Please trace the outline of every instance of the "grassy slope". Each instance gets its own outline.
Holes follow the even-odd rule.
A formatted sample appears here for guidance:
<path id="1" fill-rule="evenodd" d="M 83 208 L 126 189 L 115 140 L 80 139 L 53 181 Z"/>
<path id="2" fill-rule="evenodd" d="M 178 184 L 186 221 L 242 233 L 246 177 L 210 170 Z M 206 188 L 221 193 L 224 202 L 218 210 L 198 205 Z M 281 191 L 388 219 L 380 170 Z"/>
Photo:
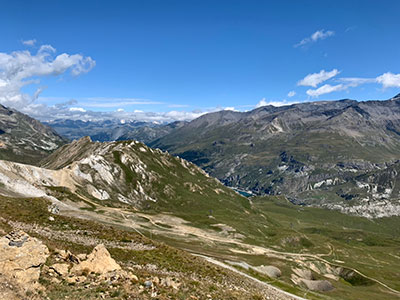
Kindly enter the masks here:
<path id="1" fill-rule="evenodd" d="M 46 288 L 47 299 L 77 299 L 99 299 L 100 295 L 112 287 L 113 291 L 107 299 L 113 298 L 124 299 L 151 299 L 149 290 L 140 291 L 140 287 L 146 280 L 150 280 L 156 276 L 163 279 L 166 275 L 176 277 L 182 284 L 179 290 L 158 287 L 158 299 L 187 299 L 192 296 L 196 299 L 204 299 L 208 297 L 215 299 L 261 299 L 261 291 L 256 287 L 244 282 L 242 277 L 206 262 L 200 258 L 194 257 L 186 252 L 149 239 L 131 231 L 127 228 L 113 227 L 91 221 L 55 215 L 56 221 L 49 221 L 50 213 L 46 210 L 49 204 L 46 200 L 29 198 L 23 199 L 0 197 L 0 231 L 6 232 L 10 231 L 16 222 L 24 224 L 37 225 L 55 232 L 50 238 L 46 236 L 34 225 L 31 230 L 24 229 L 30 234 L 42 240 L 49 248 L 52 254 L 56 249 L 64 249 L 69 250 L 73 253 L 88 253 L 94 248 L 79 242 L 73 242 L 57 237 L 57 232 L 77 231 L 77 235 L 89 236 L 109 242 L 120 243 L 127 243 L 134 242 L 156 247 L 152 250 L 131 250 L 109 247 L 110 254 L 125 268 L 134 265 L 140 265 L 140 269 L 135 269 L 135 274 L 139 277 L 139 281 L 134 283 L 127 291 L 123 286 L 111 287 L 105 283 L 98 286 L 86 288 L 80 285 L 70 285 L 63 281 L 59 284 L 54 284 L 46 277 L 41 276 L 41 282 Z M 232 290 L 232 286 L 244 287 L 244 290 Z M 156 265 L 156 270 L 145 268 L 150 265 Z M 54 263 L 48 260 L 48 264 Z"/>
<path id="2" fill-rule="evenodd" d="M 243 243 L 275 249 L 280 252 L 300 253 L 313 255 L 317 254 L 333 264 L 353 268 L 400 291 L 400 286 L 398 282 L 400 262 L 399 218 L 390 218 L 371 221 L 364 218 L 354 217 L 327 210 L 295 206 L 286 201 L 283 197 L 252 198 L 251 202 L 222 186 L 224 193 L 219 194 L 214 191 L 222 185 L 198 172 L 189 172 L 176 157 L 166 156 L 168 164 L 160 164 L 156 156 L 136 151 L 142 162 L 151 170 L 160 175 L 157 181 L 152 182 L 152 190 L 158 197 L 155 203 L 148 201 L 141 211 L 147 214 L 167 213 L 183 218 L 195 227 L 218 232 L 219 229 L 211 225 L 226 224 L 236 229 L 237 233 L 243 235 Z M 274 258 L 263 255 L 240 253 L 233 253 L 231 249 L 244 250 L 237 244 L 214 243 L 209 245 L 200 240 L 196 241 L 168 235 L 153 236 L 174 246 L 195 252 L 225 259 L 245 261 L 253 265 L 272 264 L 279 266 L 283 272 L 282 279 L 273 283 L 296 293 L 305 293 L 300 289 L 291 287 L 290 275 L 292 267 L 299 267 L 290 254 Z M 363 278 L 356 280 L 341 280 L 334 283 L 336 289 L 327 295 L 337 299 L 355 299 L 376 297 L 380 299 L 390 299 L 394 296 L 377 283 L 359 285 Z M 127 186 L 133 184 L 139 175 L 129 169 L 121 166 L 124 172 Z M 115 206 L 112 201 L 97 201 L 97 206 L 90 209 L 101 213 L 102 205 Z M 113 152 L 110 156 L 110 160 L 122 166 L 119 153 Z M 196 184 L 200 189 L 193 193 L 184 183 Z M 166 185 L 173 185 L 173 195 L 166 192 Z M 128 206 L 122 205 L 123 209 L 134 211 Z M 314 258 L 310 258 L 310 262 L 319 262 Z M 168 232 L 168 223 L 165 228 Z M 151 225 L 148 233 L 151 234 Z"/>
<path id="3" fill-rule="evenodd" d="M 400 232 L 399 228 L 400 218 L 387 218 L 372 221 L 364 218 L 354 217 L 332 211 L 314 208 L 303 208 L 293 205 L 281 198 L 260 198 L 254 199 L 253 211 L 256 216 L 250 216 L 252 224 L 226 219 L 229 225 L 235 222 L 234 226 L 239 228 L 245 226 L 262 228 L 266 224 L 264 231 L 257 236 L 252 236 L 253 240 L 270 247 L 275 247 L 280 251 L 311 254 L 329 253 L 332 247 L 332 253 L 323 257 L 328 261 L 336 265 L 357 269 L 366 275 L 382 281 L 394 289 L 400 290 L 399 277 Z M 380 299 L 393 299 L 393 295 L 389 293 L 376 283 L 371 285 L 353 285 L 349 282 L 341 280 L 340 284 L 334 283 L 336 290 L 328 294 L 339 299 L 364 299 L 376 297 Z M 256 265 L 266 263 L 265 257 L 247 256 L 247 261 L 251 262 Z M 294 237 L 297 236 L 303 237 L 299 242 L 282 244 L 285 237 Z M 257 218 L 257 215 L 265 216 L 265 218 Z M 271 263 L 277 263 L 276 261 L 269 259 Z M 287 276 L 283 281 L 288 281 Z"/>
<path id="4" fill-rule="evenodd" d="M 211 230 L 215 230 L 212 224 L 227 224 L 235 228 L 237 232 L 246 236 L 244 243 L 275 249 L 280 252 L 287 252 L 297 254 L 319 255 L 334 266 L 339 266 L 360 271 L 362 274 L 380 281 L 392 288 L 400 291 L 400 285 L 398 281 L 400 262 L 400 232 L 399 228 L 400 218 L 396 217 L 374 220 L 346 215 L 333 211 L 315 208 L 306 208 L 294 205 L 279 197 L 253 198 L 251 208 L 239 212 L 234 209 L 230 211 L 226 209 L 215 209 L 212 214 L 213 218 L 203 215 L 195 215 L 191 211 L 181 207 L 174 213 L 191 222 L 193 226 Z M 300 266 L 287 255 L 282 255 L 281 259 L 258 255 L 239 253 L 233 254 L 230 250 L 238 245 L 216 245 L 208 246 L 202 243 L 188 243 L 179 239 L 173 239 L 160 236 L 158 238 L 178 247 L 189 249 L 195 252 L 230 260 L 245 261 L 255 266 L 272 264 L 278 266 L 283 272 L 282 280 L 272 282 L 282 288 L 300 295 L 304 293 L 297 289 L 290 288 L 291 268 Z M 369 299 L 375 297 L 382 299 L 392 299 L 397 297 L 379 284 L 362 277 L 347 280 L 341 279 L 337 282 L 332 281 L 336 289 L 325 295 L 337 299 Z M 315 264 L 319 260 L 310 257 L 309 261 Z M 327 279 L 315 273 L 316 278 Z M 272 280 L 264 277 L 268 282 Z M 299 240 L 293 239 L 300 236 Z M 285 244 L 285 240 L 291 241 Z"/>

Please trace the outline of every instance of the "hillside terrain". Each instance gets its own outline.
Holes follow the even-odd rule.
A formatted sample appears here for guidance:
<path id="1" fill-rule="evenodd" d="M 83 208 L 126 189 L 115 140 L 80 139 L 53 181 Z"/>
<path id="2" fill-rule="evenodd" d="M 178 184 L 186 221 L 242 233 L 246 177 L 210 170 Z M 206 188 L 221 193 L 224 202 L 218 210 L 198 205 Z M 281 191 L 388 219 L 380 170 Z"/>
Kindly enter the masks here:
<path id="1" fill-rule="evenodd" d="M 228 186 L 246 190 L 256 195 L 285 195 L 294 203 L 332 208 L 368 217 L 399 215 L 399 195 L 396 185 L 398 179 L 396 170 L 400 153 L 400 95 L 386 101 L 371 101 L 359 102 L 352 100 L 326 101 L 296 104 L 282 107 L 266 106 L 247 112 L 222 111 L 202 116 L 149 144 L 153 147 L 157 147 L 188 160 L 196 164 Z"/>
<path id="2" fill-rule="evenodd" d="M 84 274 L 78 279 L 72 274 L 57 279 L 61 283 L 52 288 L 50 271 L 44 266 L 39 277 L 50 299 L 71 295 L 70 299 L 97 297 L 102 292 L 107 299 L 121 295 L 139 295 L 146 300 L 155 290 L 160 297 L 187 297 L 227 299 L 292 299 L 282 291 L 308 299 L 364 299 L 374 297 L 381 299 L 394 299 L 399 297 L 398 271 L 400 262 L 399 217 L 372 220 L 350 216 L 329 210 L 296 206 L 281 197 L 257 197 L 245 198 L 228 188 L 193 164 L 135 141 L 100 143 L 84 138 L 60 148 L 44 160 L 39 167 L 0 160 L 0 214 L 4 234 L 14 230 L 22 230 L 44 242 L 50 250 L 50 257 L 44 265 L 53 266 L 58 249 L 69 250 L 73 255 L 90 254 L 95 246 L 104 244 L 118 264 L 127 272 L 137 276 L 138 280 L 128 281 L 122 275 L 111 291 L 99 278 Z M 167 276 L 182 284 L 178 290 L 164 285 Z M 152 281 L 154 288 L 146 287 L 146 281 Z M 76 288 L 73 293 L 70 288 L 71 280 Z M 212 270 L 220 274 L 216 278 Z M 170 246 L 161 246 L 160 242 Z"/>
<path id="3" fill-rule="evenodd" d="M 0 105 L 0 159 L 20 162 L 25 163 L 35 164 L 55 150 L 60 146 L 66 143 L 66 139 L 62 137 L 49 127 L 32 118 L 13 109 Z"/>

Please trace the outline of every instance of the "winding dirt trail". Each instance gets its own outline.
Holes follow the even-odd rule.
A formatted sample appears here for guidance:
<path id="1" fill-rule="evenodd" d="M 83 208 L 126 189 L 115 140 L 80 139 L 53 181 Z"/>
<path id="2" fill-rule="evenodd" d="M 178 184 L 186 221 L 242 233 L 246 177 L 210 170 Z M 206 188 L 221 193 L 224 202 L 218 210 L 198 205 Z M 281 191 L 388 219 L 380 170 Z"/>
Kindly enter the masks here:
<path id="1" fill-rule="evenodd" d="M 202 258 L 208 261 L 209 262 L 229 270 L 254 281 L 259 284 L 266 288 L 269 291 L 276 296 L 283 296 L 285 297 L 281 299 L 296 300 L 307 300 L 307 299 L 287 292 L 280 289 L 260 280 L 240 271 L 233 267 L 222 262 L 206 256 L 197 254 L 192 254 L 194 255 Z"/>

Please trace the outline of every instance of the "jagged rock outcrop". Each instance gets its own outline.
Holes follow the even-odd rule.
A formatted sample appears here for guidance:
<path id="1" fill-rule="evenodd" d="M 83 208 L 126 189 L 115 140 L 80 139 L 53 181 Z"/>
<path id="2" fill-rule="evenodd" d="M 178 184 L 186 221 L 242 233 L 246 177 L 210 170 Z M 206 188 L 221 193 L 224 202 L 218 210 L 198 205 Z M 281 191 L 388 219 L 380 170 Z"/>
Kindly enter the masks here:
<path id="1" fill-rule="evenodd" d="M 100 244 L 95 247 L 92 252 L 88 255 L 86 260 L 80 262 L 72 267 L 71 272 L 78 274 L 84 272 L 92 273 L 103 274 L 121 269 L 120 265 L 113 259 L 108 251 L 103 244 Z"/>
<path id="2" fill-rule="evenodd" d="M 13 231 L 0 239 L 0 274 L 11 282 L 15 283 L 25 290 L 35 290 L 40 286 L 38 282 L 40 274 L 40 267 L 45 263 L 49 253 L 47 246 L 37 239 L 29 236 L 29 235 L 22 231 Z"/>

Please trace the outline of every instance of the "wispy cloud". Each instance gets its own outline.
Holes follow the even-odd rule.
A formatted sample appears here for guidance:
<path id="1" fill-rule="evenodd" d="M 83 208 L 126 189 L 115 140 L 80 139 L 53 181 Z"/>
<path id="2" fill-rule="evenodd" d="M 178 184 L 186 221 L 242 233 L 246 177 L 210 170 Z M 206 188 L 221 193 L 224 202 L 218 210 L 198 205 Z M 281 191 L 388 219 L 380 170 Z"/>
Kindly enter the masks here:
<path id="1" fill-rule="evenodd" d="M 294 91 L 290 91 L 287 96 L 290 98 L 296 95 L 296 92 Z"/>
<path id="2" fill-rule="evenodd" d="M 338 91 L 342 91 L 357 87 L 361 85 L 368 84 L 381 84 L 384 89 L 393 87 L 400 88 L 400 74 L 396 74 L 389 72 L 387 72 L 374 78 L 350 77 L 338 78 L 334 80 L 337 84 L 339 82 L 340 84 L 333 85 L 329 84 L 326 84 L 316 89 L 310 89 L 306 91 L 307 95 L 314 97 L 318 97 L 322 95 Z M 314 85 L 309 84 L 309 86 L 317 87 L 318 83 Z M 320 73 L 315 73 L 314 75 Z M 333 77 L 327 78 L 329 79 Z M 309 81 L 312 82 L 312 80 Z"/>
<path id="3" fill-rule="evenodd" d="M 345 31 L 346 33 L 352 31 L 353 31 L 358 27 L 356 26 L 350 26 L 346 28 Z"/>
<path id="4" fill-rule="evenodd" d="M 186 104 L 185 104 L 169 104 L 168 107 L 171 108 L 186 108 L 190 106 Z"/>
<path id="5" fill-rule="evenodd" d="M 326 31 L 322 29 L 315 32 L 310 36 L 303 39 L 298 43 L 294 45 L 295 48 L 300 47 L 302 47 L 311 43 L 314 43 L 320 40 L 323 40 L 334 35 L 335 33 L 335 32 L 330 30 Z"/>
<path id="6" fill-rule="evenodd" d="M 37 42 L 36 39 L 32 39 L 30 40 L 23 40 L 21 41 L 23 45 L 30 46 L 34 46 L 36 43 Z"/>
<path id="7" fill-rule="evenodd" d="M 354 77 L 350 77 L 348 78 L 338 78 L 337 81 L 345 83 L 350 87 L 356 87 L 360 85 L 370 83 L 374 83 L 376 82 L 376 78 L 362 78 Z"/>
<path id="8" fill-rule="evenodd" d="M 374 83 L 376 83 L 381 84 L 384 89 L 394 87 L 398 88 L 399 86 L 400 88 L 400 74 L 395 74 L 391 72 L 387 72 L 381 75 L 380 75 L 375 78 L 361 78 L 357 77 L 351 78 L 338 78 L 337 80 L 347 84 L 350 87 L 356 87 L 363 84 Z"/>
<path id="9" fill-rule="evenodd" d="M 344 90 L 348 88 L 348 86 L 341 84 L 335 85 L 333 86 L 329 84 L 325 84 L 317 89 L 310 89 L 306 91 L 307 95 L 311 96 L 312 97 L 318 97 L 321 95 L 331 93 L 337 91 Z"/>
<path id="10" fill-rule="evenodd" d="M 87 111 L 83 108 L 79 107 L 73 107 L 69 108 L 69 111 L 74 112 L 85 112 Z"/>
<path id="11" fill-rule="evenodd" d="M 106 108 L 121 107 L 133 105 L 159 105 L 164 104 L 163 102 L 148 100 L 149 99 L 131 98 L 126 98 L 98 97 L 89 97 L 91 98 L 86 98 L 82 99 L 79 103 L 81 106 L 95 108 Z"/>
<path id="12" fill-rule="evenodd" d="M 340 73 L 341 72 L 336 69 L 332 69 L 334 70 L 327 72 L 329 71 L 322 70 L 318 73 L 315 73 L 309 74 L 297 83 L 298 86 L 310 86 L 315 88 L 321 83 L 334 77 Z"/>

